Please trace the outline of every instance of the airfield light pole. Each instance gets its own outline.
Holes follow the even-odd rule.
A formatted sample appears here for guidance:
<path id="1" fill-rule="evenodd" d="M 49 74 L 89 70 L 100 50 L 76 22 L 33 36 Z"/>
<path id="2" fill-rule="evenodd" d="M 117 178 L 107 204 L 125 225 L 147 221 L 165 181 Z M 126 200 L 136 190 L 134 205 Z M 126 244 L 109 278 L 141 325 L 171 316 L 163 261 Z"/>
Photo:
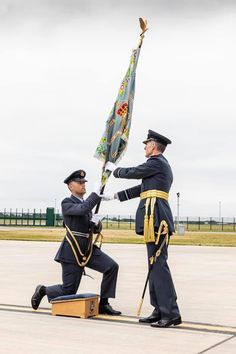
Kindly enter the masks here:
<path id="1" fill-rule="evenodd" d="M 219 201 L 219 225 L 221 222 L 221 201 Z"/>
<path id="2" fill-rule="evenodd" d="M 180 200 L 180 194 L 178 191 L 177 196 L 177 232 L 179 235 L 179 214 Z"/>

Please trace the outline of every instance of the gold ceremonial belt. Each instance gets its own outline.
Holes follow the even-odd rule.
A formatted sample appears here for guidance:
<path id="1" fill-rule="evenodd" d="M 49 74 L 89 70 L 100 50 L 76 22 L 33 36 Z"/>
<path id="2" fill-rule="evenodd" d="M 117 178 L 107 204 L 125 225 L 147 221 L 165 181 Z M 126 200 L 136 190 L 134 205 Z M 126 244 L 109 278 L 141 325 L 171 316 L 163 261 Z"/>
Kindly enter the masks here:
<path id="1" fill-rule="evenodd" d="M 166 192 L 159 190 L 147 190 L 149 191 L 142 192 L 140 195 L 140 199 L 143 200 L 141 199 L 153 198 L 153 197 L 165 199 L 167 202 L 168 200 L 168 196 L 170 195 Z"/>

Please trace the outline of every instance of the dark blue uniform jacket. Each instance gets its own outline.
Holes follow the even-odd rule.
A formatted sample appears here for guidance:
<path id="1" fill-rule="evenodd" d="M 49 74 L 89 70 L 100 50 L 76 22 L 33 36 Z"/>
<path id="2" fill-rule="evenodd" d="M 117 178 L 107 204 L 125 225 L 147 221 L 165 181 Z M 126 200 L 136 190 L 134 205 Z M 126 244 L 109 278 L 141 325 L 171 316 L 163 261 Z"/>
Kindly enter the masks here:
<path id="1" fill-rule="evenodd" d="M 91 223 L 92 210 L 101 198 L 95 193 L 91 193 L 87 199 L 83 202 L 74 196 L 69 197 L 64 199 L 61 204 L 62 208 L 62 212 L 64 223 L 69 227 L 71 231 L 75 231 L 85 233 L 90 233 Z M 55 257 L 55 261 L 60 262 L 73 263 L 77 264 L 76 260 L 69 244 L 64 237 L 64 239 Z M 83 252 L 86 249 L 88 242 L 87 238 L 77 237 L 76 238 Z"/>
<path id="2" fill-rule="evenodd" d="M 140 185 L 118 192 L 118 197 L 120 201 L 128 200 L 134 198 L 139 197 L 141 192 L 152 190 L 160 190 L 168 193 L 171 187 L 173 180 L 173 176 L 171 168 L 166 158 L 162 154 L 151 157 L 144 163 L 136 167 L 126 168 L 117 168 L 113 173 L 116 178 L 137 179 L 141 179 L 142 181 Z M 154 214 L 155 230 L 157 230 L 161 221 L 164 220 L 168 223 L 170 236 L 174 231 L 174 225 L 172 213 L 168 201 L 157 197 Z M 136 214 L 136 233 L 138 234 L 143 235 L 145 208 L 145 199 L 140 201 Z"/>

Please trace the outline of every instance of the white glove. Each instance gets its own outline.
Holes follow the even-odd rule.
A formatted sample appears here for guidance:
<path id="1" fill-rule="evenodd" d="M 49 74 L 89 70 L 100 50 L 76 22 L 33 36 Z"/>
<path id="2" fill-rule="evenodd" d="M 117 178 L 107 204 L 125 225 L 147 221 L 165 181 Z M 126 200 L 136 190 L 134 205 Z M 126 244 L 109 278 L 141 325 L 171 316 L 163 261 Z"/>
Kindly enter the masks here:
<path id="1" fill-rule="evenodd" d="M 108 170 L 112 172 L 118 167 L 112 162 L 108 161 L 105 166 L 105 170 Z"/>
<path id="2" fill-rule="evenodd" d="M 91 221 L 96 225 L 98 225 L 99 221 L 101 221 L 103 217 L 101 215 L 97 214 L 92 214 L 92 216 Z"/>
<path id="3" fill-rule="evenodd" d="M 103 194 L 99 196 L 102 198 L 102 201 L 108 201 L 116 199 L 114 198 L 114 194 L 109 194 L 111 195 L 106 194 Z"/>
<path id="4" fill-rule="evenodd" d="M 111 200 L 118 199 L 117 193 L 113 194 L 103 194 L 99 196 L 102 198 L 102 201 L 109 201 Z"/>
<path id="5" fill-rule="evenodd" d="M 97 182 L 96 183 L 95 181 L 94 186 L 93 192 L 97 194 L 98 195 L 100 195 L 101 189 L 102 188 L 101 183 Z"/>

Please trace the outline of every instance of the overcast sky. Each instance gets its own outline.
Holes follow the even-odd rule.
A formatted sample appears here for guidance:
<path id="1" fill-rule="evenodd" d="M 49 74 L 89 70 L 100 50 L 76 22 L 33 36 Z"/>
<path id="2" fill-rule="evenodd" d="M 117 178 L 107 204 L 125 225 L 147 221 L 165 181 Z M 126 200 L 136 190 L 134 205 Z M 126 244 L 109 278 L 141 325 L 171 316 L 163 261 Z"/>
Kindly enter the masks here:
<path id="1" fill-rule="evenodd" d="M 181 216 L 218 216 L 220 200 L 222 204 L 222 216 L 236 217 L 236 165 L 235 161 L 236 143 L 235 139 L 236 127 L 236 51 L 235 47 L 236 27 L 236 1 L 218 0 L 126 1 L 58 0 L 0 0 L 0 116 L 1 120 L 0 159 L 0 210 L 7 208 L 45 208 L 56 204 L 59 209 L 61 200 L 68 194 L 67 187 L 63 183 L 64 178 L 73 171 L 81 168 L 87 171 L 88 193 L 92 191 L 94 182 L 100 178 L 102 163 L 93 157 L 98 142 L 104 130 L 106 120 L 116 97 L 120 83 L 128 66 L 131 50 L 137 46 L 140 31 L 138 21 L 139 16 L 147 17 L 150 28 L 146 35 L 137 69 L 136 88 L 132 124 L 128 149 L 119 166 L 133 166 L 145 161 L 142 141 L 146 137 L 148 129 L 153 129 L 173 140 L 165 154 L 173 169 L 174 177 L 170 200 L 173 212 L 176 216 L 176 193 L 181 192 Z M 134 214 L 139 200 L 123 203 L 115 202 L 103 203 L 101 212 L 111 214 Z M 137 181 L 119 180 L 111 177 L 106 188 L 107 192 L 114 192 L 137 184 Z"/>

